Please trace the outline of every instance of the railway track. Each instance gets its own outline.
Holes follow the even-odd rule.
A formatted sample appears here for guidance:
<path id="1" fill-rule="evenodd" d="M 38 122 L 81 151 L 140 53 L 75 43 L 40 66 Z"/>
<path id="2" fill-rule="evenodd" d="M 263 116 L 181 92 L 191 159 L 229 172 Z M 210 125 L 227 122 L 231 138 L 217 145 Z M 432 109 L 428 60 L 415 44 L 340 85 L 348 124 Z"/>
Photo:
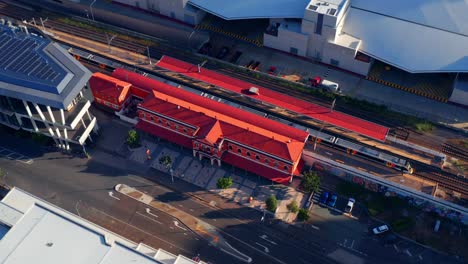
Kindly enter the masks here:
<path id="1" fill-rule="evenodd" d="M 464 160 L 464 161 L 468 161 L 468 151 L 465 149 L 460 148 L 449 143 L 444 143 L 442 146 L 442 152 L 453 157 Z"/>
<path id="2" fill-rule="evenodd" d="M 271 80 L 260 79 L 252 76 L 246 72 L 240 72 L 224 66 L 209 62 L 203 67 L 215 70 L 245 81 L 249 82 L 283 93 L 300 98 L 313 103 L 328 107 L 330 106 L 330 102 L 321 99 L 307 100 L 302 92 L 296 90 L 292 90 L 275 83 Z M 107 44 L 109 38 L 103 33 L 97 33 L 93 30 L 71 25 L 55 20 L 59 16 L 49 16 L 49 19 L 45 22 L 45 26 L 60 31 Z M 445 175 L 439 175 L 428 173 L 415 173 L 416 176 L 430 180 L 439 183 L 440 186 L 468 195 L 468 188 L 466 180 L 462 178 L 459 179 Z M 200 58 L 192 55 L 192 56 L 183 51 L 174 48 L 161 45 L 149 47 L 149 52 L 151 57 L 159 59 L 164 55 L 175 57 L 190 63 L 197 64 L 203 62 Z M 29 10 L 24 10 L 18 7 L 6 7 L 5 3 L 0 2 L 0 13 L 17 19 L 25 20 L 29 20 L 37 14 Z M 138 43 L 116 37 L 112 42 L 112 46 L 121 48 L 140 53 L 146 53 L 147 47 Z M 364 111 L 349 108 L 342 106 L 338 106 L 336 110 L 342 110 L 380 124 L 392 127 L 398 127 L 398 125 L 386 122 L 380 119 L 377 119 Z M 411 132 L 406 129 L 401 129 L 404 136 Z"/>

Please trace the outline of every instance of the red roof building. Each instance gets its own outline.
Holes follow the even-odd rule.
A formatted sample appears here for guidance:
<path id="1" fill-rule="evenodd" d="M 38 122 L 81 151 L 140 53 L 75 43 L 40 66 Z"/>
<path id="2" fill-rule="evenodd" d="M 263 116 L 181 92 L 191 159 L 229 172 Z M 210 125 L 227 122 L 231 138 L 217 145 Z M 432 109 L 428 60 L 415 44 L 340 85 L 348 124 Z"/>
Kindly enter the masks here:
<path id="1" fill-rule="evenodd" d="M 107 96 L 112 94 L 107 87 L 114 87 L 117 92 L 113 95 L 115 99 L 133 96 L 143 99 L 137 108 L 139 120 L 136 128 L 193 150 L 193 155 L 200 158 L 208 158 L 211 162 L 219 165 L 224 162 L 265 177 L 279 183 L 286 183 L 291 180 L 293 175 L 299 175 L 302 167 L 301 157 L 303 149 L 308 136 L 307 132 L 280 123 L 215 101 L 123 69 L 116 69 L 111 76 L 107 79 L 96 73 L 97 78 L 103 82 L 89 82 L 94 95 L 106 92 Z M 118 89 L 124 83 L 132 84 L 128 89 Z"/>

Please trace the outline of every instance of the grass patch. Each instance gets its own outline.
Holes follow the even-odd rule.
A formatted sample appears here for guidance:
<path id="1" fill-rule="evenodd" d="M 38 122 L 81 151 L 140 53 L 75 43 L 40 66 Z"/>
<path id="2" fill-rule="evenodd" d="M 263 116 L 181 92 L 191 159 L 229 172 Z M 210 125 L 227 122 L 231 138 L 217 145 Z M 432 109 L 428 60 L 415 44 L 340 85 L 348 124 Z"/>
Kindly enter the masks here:
<path id="1" fill-rule="evenodd" d="M 412 218 L 408 217 L 402 217 L 392 222 L 391 225 L 394 231 L 399 232 L 410 228 L 413 227 L 414 223 L 414 221 Z"/>
<path id="2" fill-rule="evenodd" d="M 431 132 L 433 130 L 434 126 L 432 123 L 428 122 L 423 122 L 419 123 L 415 123 L 414 126 L 417 131 L 422 132 Z"/>

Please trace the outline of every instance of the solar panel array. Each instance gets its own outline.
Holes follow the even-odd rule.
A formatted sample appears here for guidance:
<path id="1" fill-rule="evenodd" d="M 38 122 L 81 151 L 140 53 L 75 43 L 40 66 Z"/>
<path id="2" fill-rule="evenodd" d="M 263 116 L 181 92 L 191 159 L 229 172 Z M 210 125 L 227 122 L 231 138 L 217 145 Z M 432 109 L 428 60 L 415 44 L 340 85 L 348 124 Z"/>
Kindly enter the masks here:
<path id="1" fill-rule="evenodd" d="M 49 61 L 40 55 L 37 49 L 43 44 L 38 40 L 32 37 L 24 36 L 17 37 L 4 31 L 0 36 L 0 70 L 5 70 L 29 76 L 27 77 L 41 80 L 42 82 L 53 83 L 60 77 L 61 73 L 56 71 Z"/>

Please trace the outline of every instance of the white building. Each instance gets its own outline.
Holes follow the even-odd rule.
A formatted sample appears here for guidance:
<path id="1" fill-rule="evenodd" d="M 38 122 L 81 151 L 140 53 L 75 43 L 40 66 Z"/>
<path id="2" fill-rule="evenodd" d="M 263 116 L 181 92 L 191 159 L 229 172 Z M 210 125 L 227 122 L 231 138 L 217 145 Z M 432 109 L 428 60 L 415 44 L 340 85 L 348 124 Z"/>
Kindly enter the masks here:
<path id="1" fill-rule="evenodd" d="M 58 264 L 71 264 L 75 263 L 98 264 L 126 264 L 130 263 L 149 264 L 193 264 L 198 263 L 181 255 L 177 256 L 161 249 L 154 249 L 142 243 L 137 244 L 40 199 L 20 189 L 14 188 L 0 201 L 0 263 L 23 264 L 37 263 Z"/>
<path id="2" fill-rule="evenodd" d="M 84 145 L 87 140 L 92 140 L 90 133 L 98 129 L 96 118 L 89 112 L 90 102 L 83 97 L 82 89 L 86 86 L 91 75 L 90 71 L 73 58 L 62 48 L 58 44 L 51 41 L 39 31 L 19 25 L 14 25 L 9 21 L 2 19 L 0 23 L 0 123 L 15 129 L 22 129 L 30 132 L 39 133 L 53 138 L 57 146 L 66 149 L 70 149 L 70 143 Z"/>

